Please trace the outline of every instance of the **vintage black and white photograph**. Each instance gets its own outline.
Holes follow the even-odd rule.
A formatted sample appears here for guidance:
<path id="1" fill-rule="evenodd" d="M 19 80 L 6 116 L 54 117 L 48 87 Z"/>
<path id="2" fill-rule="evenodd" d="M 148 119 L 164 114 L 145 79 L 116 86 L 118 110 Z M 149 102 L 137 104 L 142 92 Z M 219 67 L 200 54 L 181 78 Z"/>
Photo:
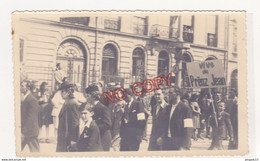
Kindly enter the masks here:
<path id="1" fill-rule="evenodd" d="M 207 12 L 168 12 L 164 11 L 146 12 L 142 11 L 122 12 L 90 12 L 86 11 L 68 12 L 14 12 L 12 16 L 15 105 L 15 118 L 16 152 L 17 156 L 121 156 L 134 155 L 138 156 L 209 155 L 244 155 L 248 153 L 247 132 L 247 117 L 246 64 L 246 24 L 245 12 L 219 12 L 215 11 Z"/>

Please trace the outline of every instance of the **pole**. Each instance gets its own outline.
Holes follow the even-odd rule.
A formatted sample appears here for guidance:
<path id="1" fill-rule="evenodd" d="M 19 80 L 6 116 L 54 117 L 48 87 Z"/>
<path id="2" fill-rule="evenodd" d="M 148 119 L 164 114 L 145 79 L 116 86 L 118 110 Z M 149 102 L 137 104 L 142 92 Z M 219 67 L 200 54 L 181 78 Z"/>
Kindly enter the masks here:
<path id="1" fill-rule="evenodd" d="M 216 127 L 218 127 L 218 121 L 217 120 L 215 107 L 214 102 L 213 101 L 214 101 L 213 98 L 212 97 L 211 88 L 209 88 L 210 99 L 213 100 L 212 103 L 211 101 L 212 104 L 212 107 L 214 116 L 215 124 L 216 122 Z"/>
<path id="2" fill-rule="evenodd" d="M 178 57 L 177 61 L 177 64 L 178 68 L 177 77 L 176 86 L 180 88 L 181 90 L 181 81 L 182 77 L 181 79 L 182 75 L 182 55 L 183 49 L 181 49 L 178 54 L 177 59 Z M 178 94 L 177 99 L 180 100 L 181 98 L 180 94 L 179 96 Z"/>
<path id="3" fill-rule="evenodd" d="M 178 66 L 177 78 L 176 85 L 177 87 L 181 88 L 181 81 L 182 77 L 181 79 L 182 75 L 182 58 L 181 60 L 182 56 L 182 52 L 184 51 L 180 50 L 178 54 L 177 66 Z"/>

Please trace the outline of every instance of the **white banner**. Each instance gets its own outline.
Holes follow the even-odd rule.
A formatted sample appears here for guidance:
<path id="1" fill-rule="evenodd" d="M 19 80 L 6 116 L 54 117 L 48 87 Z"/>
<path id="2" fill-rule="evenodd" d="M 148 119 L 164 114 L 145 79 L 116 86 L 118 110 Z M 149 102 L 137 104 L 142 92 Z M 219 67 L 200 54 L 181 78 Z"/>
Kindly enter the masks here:
<path id="1" fill-rule="evenodd" d="M 187 63 L 187 67 L 188 77 L 189 86 L 193 88 L 211 88 L 222 87 L 226 87 L 226 80 L 224 76 L 224 70 L 222 60 L 209 60 L 211 61 L 199 62 L 193 62 Z"/>

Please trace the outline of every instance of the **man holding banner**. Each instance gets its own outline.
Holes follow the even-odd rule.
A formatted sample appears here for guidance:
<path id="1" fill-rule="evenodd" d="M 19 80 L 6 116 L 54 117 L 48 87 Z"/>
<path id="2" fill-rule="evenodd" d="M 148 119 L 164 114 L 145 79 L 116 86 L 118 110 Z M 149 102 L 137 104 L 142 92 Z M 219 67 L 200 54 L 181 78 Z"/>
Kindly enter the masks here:
<path id="1" fill-rule="evenodd" d="M 209 88 L 210 100 L 213 100 L 212 97 L 212 93 L 211 89 L 214 88 L 219 88 L 226 87 L 226 80 L 224 76 L 224 70 L 222 60 L 209 60 L 211 61 L 199 62 L 195 62 L 187 63 L 188 80 L 189 86 L 195 89 L 202 88 Z M 220 132 L 219 127 L 221 130 L 224 126 L 224 122 L 228 127 L 230 129 L 229 132 L 232 133 L 230 137 L 233 138 L 233 134 L 232 127 L 230 127 L 228 121 L 229 123 L 230 118 L 224 114 L 221 110 L 222 106 L 226 107 L 225 106 L 225 103 L 220 100 L 216 102 L 210 101 L 211 103 L 212 108 L 211 117 L 210 119 L 212 128 L 213 129 L 212 136 L 213 137 L 211 147 L 208 149 L 215 149 L 213 148 L 222 149 L 221 136 L 224 132 Z M 219 106 L 218 114 L 216 111 L 215 106 Z M 224 115 L 223 117 L 221 116 Z M 221 125 L 218 124 L 220 123 Z"/>
<path id="2" fill-rule="evenodd" d="M 233 142 L 233 129 L 231 124 L 230 115 L 226 112 L 224 111 L 225 107 L 225 103 L 221 101 L 217 103 L 217 113 L 213 113 L 210 117 L 210 123 L 212 127 L 212 142 L 210 148 L 209 146 L 209 150 L 223 150 L 223 148 L 222 141 L 225 136 L 227 132 L 226 129 L 228 130 L 228 134 L 230 135 L 230 142 Z M 214 117 L 217 117 L 217 125 L 216 123 Z"/>

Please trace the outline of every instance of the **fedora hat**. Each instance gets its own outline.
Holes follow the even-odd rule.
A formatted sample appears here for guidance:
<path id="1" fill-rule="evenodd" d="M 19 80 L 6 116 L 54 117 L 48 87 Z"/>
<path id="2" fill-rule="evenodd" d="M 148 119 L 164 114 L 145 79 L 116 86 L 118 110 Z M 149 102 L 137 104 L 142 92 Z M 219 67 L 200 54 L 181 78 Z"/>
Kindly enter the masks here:
<path id="1" fill-rule="evenodd" d="M 69 81 L 64 81 L 60 86 L 59 90 L 63 90 L 68 88 L 73 87 L 76 85 L 68 82 Z"/>

